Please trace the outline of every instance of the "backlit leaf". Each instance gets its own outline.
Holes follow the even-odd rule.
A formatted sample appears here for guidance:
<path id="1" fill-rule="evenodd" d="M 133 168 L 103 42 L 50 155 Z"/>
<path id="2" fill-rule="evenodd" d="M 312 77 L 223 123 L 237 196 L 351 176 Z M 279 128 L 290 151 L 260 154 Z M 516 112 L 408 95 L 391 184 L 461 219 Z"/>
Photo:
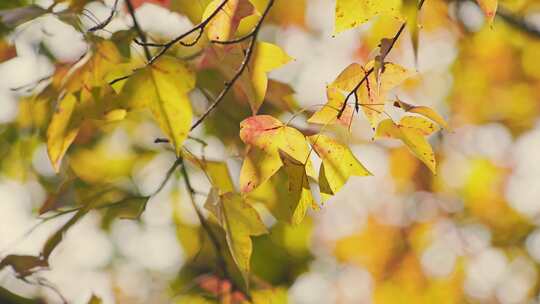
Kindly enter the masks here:
<path id="1" fill-rule="evenodd" d="M 477 0 L 478 3 L 480 7 L 486 16 L 487 19 L 489 24 L 492 24 L 496 14 L 498 4 L 498 0 Z"/>
<path id="2" fill-rule="evenodd" d="M 254 6 L 247 0 L 229 0 L 213 19 L 212 18 L 205 30 L 210 40 L 225 41 L 229 40 L 235 36 L 235 33 L 241 19 L 254 13 Z M 203 20 L 209 17 L 223 2 L 222 0 L 213 0 L 207 7 L 202 18 Z"/>
<path id="3" fill-rule="evenodd" d="M 106 81 L 106 75 L 116 67 L 114 66 L 122 61 L 119 53 L 114 44 L 108 41 L 98 41 L 91 52 L 87 57 L 80 67 L 75 67 L 67 77 L 62 88 L 65 92 L 61 99 L 57 101 L 56 109 L 53 115 L 47 131 L 47 151 L 52 164 L 57 172 L 60 167 L 60 163 L 67 150 L 77 135 L 81 126 L 86 120 L 102 118 L 103 115 L 113 109 L 113 105 L 105 103 L 105 97 L 111 90 Z"/>
<path id="4" fill-rule="evenodd" d="M 399 12 L 401 5 L 401 0 L 386 0 L 382 1 L 374 0 L 336 0 L 335 17 L 335 26 L 334 33 L 337 34 L 343 31 L 357 26 L 364 23 L 377 16 L 384 15 L 399 16 Z"/>
<path id="5" fill-rule="evenodd" d="M 322 160 L 321 168 L 319 174 L 319 180 L 323 182 L 323 187 L 321 187 L 321 192 L 323 194 L 323 199 L 329 195 L 336 194 L 346 183 L 350 176 L 367 176 L 371 174 L 356 158 L 348 147 L 325 135 L 320 134 L 309 137 L 310 142 L 315 151 Z M 327 190 L 331 191 L 329 194 Z"/>
<path id="6" fill-rule="evenodd" d="M 161 129 L 167 136 L 175 149 L 177 155 L 180 155 L 182 145 L 187 136 L 192 120 L 192 110 L 188 94 L 195 87 L 195 78 L 194 74 L 185 63 L 169 56 L 162 56 L 153 64 L 136 71 L 128 80 L 125 84 L 122 90 L 123 100 L 128 108 L 149 108 Z"/>
<path id="7" fill-rule="evenodd" d="M 256 113 L 264 100 L 267 91 L 268 83 L 267 73 L 284 65 L 292 60 L 280 47 L 271 43 L 263 42 L 257 42 L 247 68 L 244 71 L 234 86 L 235 91 L 249 102 L 253 114 Z M 224 75 L 226 79 L 230 79 L 234 76 L 244 60 L 246 44 L 235 44 L 223 46 L 215 46 L 207 51 L 205 60 L 205 64 L 216 67 Z"/>
<path id="8" fill-rule="evenodd" d="M 406 116 L 401 119 L 399 124 L 395 124 L 392 120 L 388 119 L 381 121 L 376 131 L 376 137 L 383 137 L 399 139 L 412 151 L 415 156 L 419 159 L 435 174 L 436 172 L 436 162 L 433 150 L 429 143 L 425 137 L 430 135 L 439 129 L 435 124 L 421 117 L 411 116 Z"/>
<path id="9" fill-rule="evenodd" d="M 439 114 L 432 109 L 426 106 L 418 106 L 412 105 L 398 99 L 394 102 L 394 106 L 402 108 L 403 110 L 407 112 L 419 114 L 437 123 L 440 127 L 445 129 L 449 129 L 448 125 L 444 118 Z"/>
<path id="10" fill-rule="evenodd" d="M 367 78 L 363 85 L 359 88 L 358 95 L 360 99 L 361 107 L 373 129 L 375 129 L 382 117 L 384 110 L 384 106 L 387 100 L 387 95 L 389 91 L 400 85 L 404 81 L 412 76 L 414 74 L 401 66 L 391 63 L 384 63 L 384 70 L 380 75 L 377 82 L 377 78 L 376 73 L 371 73 Z M 374 67 L 374 61 L 370 61 L 364 68 L 366 71 Z"/>
<path id="11" fill-rule="evenodd" d="M 240 175 L 240 188 L 242 192 L 249 192 L 267 180 L 278 171 L 282 164 L 279 154 L 279 150 L 282 150 L 297 161 L 306 164 L 306 168 L 308 175 L 313 176 L 313 169 L 309 160 L 309 149 L 304 135 L 294 128 L 286 126 L 280 121 L 269 115 L 260 115 L 247 118 L 241 124 L 240 136 L 243 142 L 250 146 L 249 150 L 243 163 Z"/>

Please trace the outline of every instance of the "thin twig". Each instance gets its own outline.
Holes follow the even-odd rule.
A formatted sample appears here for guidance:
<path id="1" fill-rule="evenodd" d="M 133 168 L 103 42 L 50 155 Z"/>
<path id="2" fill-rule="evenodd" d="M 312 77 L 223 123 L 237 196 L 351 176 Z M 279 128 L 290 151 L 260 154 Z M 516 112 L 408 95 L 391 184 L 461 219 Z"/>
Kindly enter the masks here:
<path id="1" fill-rule="evenodd" d="M 249 37 L 242 40 L 250 39 L 250 41 L 243 60 L 240 66 L 234 75 L 225 85 L 223 89 L 203 115 L 194 123 L 190 129 L 190 131 L 193 130 L 204 121 L 204 120 L 219 104 L 223 100 L 226 95 L 231 89 L 235 83 L 240 77 L 248 65 L 254 51 L 258 34 L 263 23 L 265 18 L 267 17 L 274 2 L 274 0 L 269 0 L 267 5 L 261 17 L 252 32 L 245 37 Z"/>
<path id="2" fill-rule="evenodd" d="M 375 70 L 373 67 L 366 71 L 364 76 L 347 95 L 339 112 L 338 113 L 337 118 L 340 119 L 344 112 L 346 108 L 348 101 L 352 96 L 355 100 L 355 108 L 357 112 L 359 108 L 359 99 L 357 95 L 357 91 L 360 87 L 367 79 L 371 73 Z M 405 21 L 400 27 L 398 31 L 394 36 L 390 45 L 387 54 L 391 51 L 395 45 L 396 41 L 398 40 L 406 25 Z"/>
<path id="3" fill-rule="evenodd" d="M 199 40 L 205 28 L 208 24 L 219 12 L 223 7 L 227 4 L 228 0 L 224 0 L 207 18 L 197 25 L 191 29 L 184 33 L 178 36 L 172 40 L 162 45 L 158 45 L 163 47 L 156 55 L 149 60 L 148 64 L 151 64 L 157 60 L 161 56 L 171 47 L 175 44 L 182 41 L 184 38 L 197 31 L 199 31 L 199 33 L 195 40 L 190 43 L 181 43 L 184 45 L 190 46 L 196 44 Z M 143 44 L 146 44 L 146 41 L 141 39 Z M 155 43 L 154 46 L 158 46 Z"/>
<path id="4" fill-rule="evenodd" d="M 207 234 L 216 252 L 217 261 L 219 266 L 222 270 L 224 277 L 230 279 L 231 277 L 228 272 L 225 260 L 222 254 L 223 250 L 220 243 L 218 238 L 206 220 L 200 209 L 195 202 L 194 197 L 196 192 L 192 186 L 190 179 L 185 166 L 183 162 L 183 159 L 179 158 L 180 160 L 181 168 L 180 168 L 182 176 L 183 176 L 190 200 L 193 207 L 201 224 L 201 226 Z"/>
<path id="5" fill-rule="evenodd" d="M 515 28 L 524 32 L 536 38 L 540 38 L 540 27 L 536 26 L 535 25 L 524 20 L 514 15 L 509 11 L 503 8 L 499 7 L 496 14 L 499 17 L 507 23 Z"/>
<path id="6" fill-rule="evenodd" d="M 138 35 L 140 40 L 144 43 L 147 41 L 145 33 L 142 30 L 139 24 L 135 15 L 135 11 L 133 5 L 130 0 L 126 0 L 126 5 L 128 9 L 129 14 L 130 14 L 133 21 L 133 26 L 136 31 Z M 151 54 L 147 46 L 143 45 L 144 52 L 147 60 L 151 61 Z"/>
<path id="7" fill-rule="evenodd" d="M 115 0 L 115 1 L 111 10 L 111 12 L 109 16 L 102 22 L 88 29 L 88 32 L 92 32 L 103 29 L 111 22 L 113 18 L 115 13 L 116 13 L 117 5 L 119 1 L 120 0 Z"/>

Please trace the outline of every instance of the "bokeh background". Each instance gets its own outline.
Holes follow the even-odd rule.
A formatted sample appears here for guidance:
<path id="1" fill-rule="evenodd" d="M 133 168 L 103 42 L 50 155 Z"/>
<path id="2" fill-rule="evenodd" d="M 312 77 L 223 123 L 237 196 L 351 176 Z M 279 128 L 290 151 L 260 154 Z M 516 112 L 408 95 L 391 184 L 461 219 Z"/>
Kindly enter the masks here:
<path id="1" fill-rule="evenodd" d="M 445 303 L 539 303 L 540 228 L 540 61 L 540 38 L 497 18 L 490 27 L 475 2 L 427 0 L 422 13 L 419 49 L 416 58 L 407 32 L 387 59 L 419 72 L 391 95 L 406 102 L 433 107 L 449 121 L 451 129 L 429 138 L 437 154 L 438 174 L 433 175 L 397 141 L 373 141 L 371 128 L 361 114 L 355 118 L 350 134 L 342 134 L 357 157 L 374 175 L 369 177 L 352 177 L 345 188 L 296 228 L 278 223 L 259 205 L 266 224 L 272 226 L 270 235 L 254 238 L 253 271 L 266 282 L 284 289 L 291 303 L 305 304 L 348 303 L 434 303 L 432 299 L 445 299 Z M 193 241 L 188 238 L 199 226 L 195 213 L 183 197 L 183 182 L 173 178 L 149 203 L 140 221 L 116 220 L 104 229 L 102 213 L 92 212 L 70 230 L 51 257 L 49 270 L 38 273 L 56 286 L 69 303 L 86 303 L 93 293 L 108 303 L 169 303 L 180 300 L 189 287 L 178 275 L 193 258 Z M 8 254 L 37 254 L 47 238 L 70 217 L 59 217 L 29 230 L 40 222 L 36 213 L 48 196 L 47 180 L 56 178 L 43 144 L 23 134 L 8 140 L 6 125 L 26 125 L 30 114 L 41 110 L 24 102 L 28 95 L 43 88 L 43 81 L 59 64 L 77 61 L 88 49 L 83 35 L 49 14 L 18 27 L 0 43 L 0 58 L 14 57 L 0 63 L 0 131 L 2 135 L 0 165 L 0 258 Z M 325 87 L 351 62 L 367 63 L 381 38 L 392 36 L 398 23 L 388 20 L 376 20 L 333 37 L 334 0 L 291 0 L 273 18 L 287 20 L 281 24 L 265 25 L 260 38 L 280 45 L 295 61 L 271 73 L 270 77 L 291 84 L 298 107 L 312 110 L 326 102 Z M 152 121 L 124 122 L 110 128 L 99 142 L 101 154 L 78 153 L 82 171 L 89 172 L 89 179 L 116 174 L 117 163 L 135 159 L 128 175 L 143 195 L 153 193 L 174 161 L 174 153 L 152 142 L 163 135 Z M 186 17 L 163 7 L 157 3 L 141 3 L 136 12 L 143 30 L 165 39 L 186 31 L 193 23 Z M 49 289 L 21 282 L 10 268 L 0 271 L 0 287 L 26 297 L 41 296 L 51 303 L 59 303 L 59 297 Z M 206 139 L 205 156 L 226 161 L 235 180 L 242 162 L 216 136 L 197 129 L 196 136 Z M 540 30 L 540 3 L 536 1 L 500 1 L 502 8 Z M 107 17 L 114 1 L 87 3 L 85 14 L 79 17 L 84 29 Z M 100 35 L 105 37 L 132 24 L 123 8 Z M 194 187 L 204 193 L 209 187 L 202 174 L 194 175 Z M 152 152 L 136 158 L 135 147 L 142 147 Z M 203 96 L 195 91 L 192 99 L 204 105 Z M 305 118 L 295 117 L 294 124 L 306 127 Z M 53 1 L 42 0 L 35 3 L 47 8 Z M 132 51 L 141 56 L 142 50 L 133 44 Z M 400 115 L 392 107 L 387 108 L 389 115 Z M 201 148 L 195 143 L 189 143 L 193 152 Z M 203 204 L 205 196 L 197 195 L 197 203 Z"/>

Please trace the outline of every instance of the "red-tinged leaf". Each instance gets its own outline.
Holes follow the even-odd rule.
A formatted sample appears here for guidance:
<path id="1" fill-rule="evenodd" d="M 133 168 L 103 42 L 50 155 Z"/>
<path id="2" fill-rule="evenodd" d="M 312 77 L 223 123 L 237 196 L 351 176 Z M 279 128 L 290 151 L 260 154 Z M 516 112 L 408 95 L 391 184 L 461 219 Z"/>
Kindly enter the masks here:
<path id="1" fill-rule="evenodd" d="M 304 135 L 294 128 L 283 125 L 280 121 L 269 115 L 260 115 L 247 118 L 241 124 L 240 137 L 244 143 L 250 146 L 242 167 L 240 175 L 240 188 L 242 192 L 250 192 L 275 174 L 283 164 L 279 155 L 279 150 L 282 150 L 296 160 L 306 165 L 306 169 L 309 176 L 314 175 L 312 166 L 309 157 L 309 149 Z"/>

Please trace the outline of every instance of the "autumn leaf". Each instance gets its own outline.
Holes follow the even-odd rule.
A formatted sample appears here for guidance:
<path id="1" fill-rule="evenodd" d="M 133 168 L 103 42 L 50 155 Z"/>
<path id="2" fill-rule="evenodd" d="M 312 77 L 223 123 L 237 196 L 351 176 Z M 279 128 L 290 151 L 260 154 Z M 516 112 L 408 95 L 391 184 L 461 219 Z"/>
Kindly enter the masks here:
<path id="1" fill-rule="evenodd" d="M 449 128 L 447 123 L 443 117 L 432 109 L 426 106 L 417 106 L 409 104 L 399 99 L 394 102 L 394 106 L 402 109 L 406 112 L 419 114 L 435 122 L 442 128 L 448 130 Z"/>
<path id="2" fill-rule="evenodd" d="M 298 162 L 305 163 L 308 175 L 313 176 L 313 170 L 309 157 L 309 149 L 304 135 L 294 128 L 286 126 L 282 122 L 271 116 L 267 115 L 260 115 L 250 117 L 241 122 L 240 137 L 244 143 L 250 146 L 247 154 L 241 169 L 240 178 L 240 190 L 245 193 L 251 191 L 266 181 L 279 170 L 283 164 L 278 151 L 282 150 Z"/>
<path id="3" fill-rule="evenodd" d="M 319 134 L 308 137 L 313 148 L 322 160 L 321 167 L 319 173 L 319 183 L 321 183 L 321 194 L 324 201 L 332 195 L 336 194 L 345 184 L 350 176 L 369 176 L 371 174 L 356 158 L 348 147 L 325 135 Z"/>
<path id="4" fill-rule="evenodd" d="M 492 24 L 496 14 L 498 4 L 498 0 L 477 0 L 477 2 L 480 7 L 486 16 L 487 19 L 489 24 Z"/>
<path id="5" fill-rule="evenodd" d="M 387 100 L 387 94 L 393 89 L 398 86 L 414 74 L 410 71 L 399 65 L 391 63 L 385 63 L 384 68 L 378 79 L 376 73 L 371 73 L 366 79 L 363 85 L 359 88 L 358 93 L 362 110 L 366 116 L 371 125 L 374 130 L 380 121 L 384 113 L 384 106 Z M 363 69 L 366 71 L 376 67 L 374 61 L 370 61 Z"/>
<path id="6" fill-rule="evenodd" d="M 0 270 L 8 266 L 12 267 L 12 269 L 16 272 L 18 277 L 24 278 L 30 275 L 39 270 L 47 268 L 49 266 L 47 261 L 41 257 L 26 255 L 9 255 L 0 260 Z"/>
<path id="7" fill-rule="evenodd" d="M 276 45 L 265 42 L 257 42 L 247 68 L 235 83 L 234 88 L 236 93 L 246 99 L 250 105 L 252 113 L 256 113 L 263 102 L 268 88 L 268 80 L 267 73 L 284 65 L 292 60 L 281 48 Z M 245 54 L 244 52 L 246 44 L 232 44 L 234 45 L 216 46 L 207 50 L 205 64 L 209 66 L 214 66 L 228 79 L 232 79 L 243 62 Z"/>
<path id="8" fill-rule="evenodd" d="M 175 149 L 177 155 L 181 155 L 181 147 L 189 132 L 192 120 L 192 110 L 188 94 L 195 86 L 195 77 L 193 72 L 186 64 L 181 61 L 169 56 L 162 56 L 152 64 L 136 71 L 127 81 L 122 90 L 122 101 L 127 109 L 149 108 L 161 129 L 167 136 Z"/>
<path id="9" fill-rule="evenodd" d="M 185 153 L 184 154 L 183 158 L 196 167 L 203 171 L 206 175 L 210 181 L 212 187 L 219 189 L 220 193 L 234 192 L 235 188 L 226 162 L 204 159 L 199 159 L 192 155 L 193 154 Z"/>
<path id="10" fill-rule="evenodd" d="M 60 163 L 67 150 L 74 140 L 78 133 L 82 119 L 80 116 L 75 116 L 77 101 L 74 95 L 68 94 L 58 102 L 51 121 L 47 130 L 47 148 L 48 154 L 54 169 L 58 172 L 60 167 Z"/>
<path id="11" fill-rule="evenodd" d="M 433 150 L 429 143 L 425 137 L 430 135 L 439 129 L 435 124 L 421 117 L 411 116 L 405 116 L 400 120 L 399 124 L 395 124 L 391 119 L 382 120 L 377 128 L 375 137 L 379 138 L 383 137 L 399 139 L 412 151 L 415 156 L 419 159 L 436 175 L 436 162 Z"/>
<path id="12" fill-rule="evenodd" d="M 89 298 L 88 304 L 101 304 L 103 303 L 100 297 L 97 296 L 93 294 L 90 299 Z"/>
<path id="13" fill-rule="evenodd" d="M 357 63 L 352 63 L 341 72 L 332 83 L 327 86 L 326 92 L 328 101 L 323 107 L 312 115 L 307 122 L 324 125 L 338 123 L 345 126 L 350 126 L 350 125 L 354 112 L 352 105 L 346 105 L 343 113 L 339 115 L 346 97 L 354 88 L 357 84 L 364 77 L 365 73 L 361 65 Z M 349 99 L 348 101 L 350 104 L 353 100 Z"/>
<path id="14" fill-rule="evenodd" d="M 267 230 L 255 209 L 244 201 L 240 195 L 231 192 L 220 195 L 218 188 L 212 188 L 205 203 L 205 207 L 216 219 L 225 232 L 227 244 L 234 260 L 242 274 L 247 285 L 250 266 L 250 260 L 252 252 L 252 245 L 251 236 L 256 236 L 267 233 Z"/>
<path id="15" fill-rule="evenodd" d="M 309 206 L 316 206 L 313 199 L 304 163 L 298 161 L 284 152 L 280 150 L 279 153 L 283 165 L 283 169 L 287 176 L 288 185 L 286 189 L 289 203 L 285 207 L 291 210 L 291 215 L 289 220 L 291 224 L 296 225 L 300 224 L 304 217 Z"/>
<path id="16" fill-rule="evenodd" d="M 413 75 L 413 73 L 402 67 L 396 64 L 386 62 L 377 82 L 377 76 L 372 72 L 366 77 L 368 71 L 375 68 L 375 61 L 372 60 L 364 67 L 356 63 L 351 64 L 345 68 L 327 88 L 328 102 L 322 108 L 309 118 L 308 122 L 320 124 L 331 124 L 338 123 L 344 125 L 349 126 L 354 112 L 352 106 L 348 104 L 338 119 L 341 110 L 346 98 L 361 81 L 362 83 L 356 93 L 359 104 L 374 130 L 383 115 L 386 100 L 388 92 Z M 353 104 L 355 100 L 354 93 L 346 102 Z"/>
<path id="17" fill-rule="evenodd" d="M 59 171 L 61 160 L 76 137 L 82 124 L 86 121 L 100 118 L 107 112 L 112 109 L 110 104 L 104 104 L 105 96 L 112 90 L 107 85 L 105 77 L 121 60 L 120 54 L 114 45 L 108 41 L 100 41 L 94 47 L 92 55 L 88 56 L 87 61 L 80 67 L 74 70 L 68 75 L 62 88 L 64 95 L 59 99 L 47 130 L 47 149 L 49 157 L 53 166 L 57 172 Z"/>
<path id="18" fill-rule="evenodd" d="M 237 29 L 240 23 L 241 19 L 254 13 L 254 6 L 247 0 L 229 0 L 209 22 L 205 30 L 207 35 L 210 40 L 223 41 L 227 41 L 234 37 Z M 207 6 L 202 18 L 203 21 L 208 18 L 223 2 L 222 0 L 214 0 Z"/>
<path id="19" fill-rule="evenodd" d="M 335 10 L 335 23 L 334 34 L 337 34 L 346 30 L 360 25 L 377 16 L 384 15 L 399 16 L 399 12 L 401 5 L 401 0 L 386 0 L 382 1 L 372 0 L 337 0 Z"/>

